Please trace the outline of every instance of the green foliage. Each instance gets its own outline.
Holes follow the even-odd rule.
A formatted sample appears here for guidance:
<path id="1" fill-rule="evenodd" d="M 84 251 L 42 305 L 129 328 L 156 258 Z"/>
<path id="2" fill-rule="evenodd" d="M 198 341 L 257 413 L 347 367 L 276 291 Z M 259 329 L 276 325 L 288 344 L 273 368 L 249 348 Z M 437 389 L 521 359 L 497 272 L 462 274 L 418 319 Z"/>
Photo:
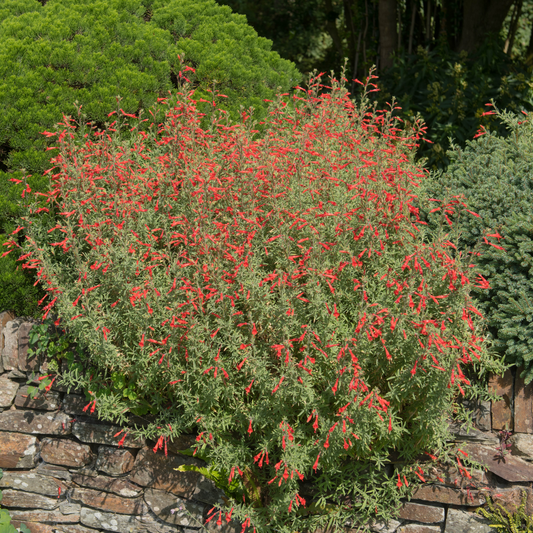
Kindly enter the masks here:
<path id="1" fill-rule="evenodd" d="M 20 533 L 31 533 L 29 529 L 25 524 L 20 524 L 18 531 L 11 523 L 11 518 L 9 512 L 5 509 L 0 508 L 0 533 L 16 533 L 20 530 Z M 3 472 L 0 468 L 0 480 L 3 476 Z M 0 502 L 2 498 L 2 492 L 0 489 Z"/>
<path id="2" fill-rule="evenodd" d="M 480 253 L 479 245 L 488 242 L 492 245 L 484 248 L 476 259 L 481 274 L 490 285 L 489 291 L 483 288 L 486 284 L 481 277 L 475 290 L 480 310 L 485 314 L 490 331 L 494 339 L 494 347 L 505 356 L 508 362 L 524 368 L 522 375 L 528 384 L 533 378 L 533 188 L 532 172 L 533 168 L 532 123 L 529 117 L 517 117 L 507 113 L 497 113 L 497 117 L 509 127 L 509 135 L 503 138 L 494 133 L 488 133 L 468 143 L 464 151 L 456 146 L 449 154 L 451 162 L 446 172 L 437 172 L 425 183 L 426 193 L 429 198 L 439 199 L 453 195 L 461 196 L 471 210 L 477 213 L 478 217 L 456 217 L 449 215 L 461 232 L 459 243 L 461 249 Z M 435 225 L 447 215 L 442 208 L 431 214 L 426 211 L 427 219 Z M 436 209 L 440 207 L 439 202 L 433 202 Z"/>
<path id="3" fill-rule="evenodd" d="M 19 317 L 35 317 L 39 316 L 39 311 L 38 300 L 46 294 L 40 286 L 35 286 L 36 280 L 35 275 L 26 269 L 22 268 L 22 262 L 17 261 L 18 255 L 12 252 L 3 257 L 0 257 L 0 288 L 0 310 L 12 310 Z M 4 244 L 7 240 L 6 235 L 0 235 L 0 245 Z M 0 249 L 0 255 L 7 249 L 2 246 Z"/>
<path id="4" fill-rule="evenodd" d="M 130 413 L 146 412 L 145 426 L 126 430 L 156 441 L 155 451 L 185 431 L 198 434 L 194 452 L 205 454 L 211 473 L 228 473 L 227 484 L 236 481 L 243 496 L 211 516 L 227 513 L 262 532 L 286 533 L 350 521 L 361 525 L 375 518 L 389 519 L 425 473 L 417 458 L 424 452 L 447 455 L 448 424 L 456 396 L 471 384 L 462 371 L 471 365 L 473 374 L 500 368 L 487 351 L 481 323 L 471 309 L 468 278 L 474 275 L 442 226 L 427 231 L 413 203 L 424 172 L 412 163 L 419 130 L 400 131 L 390 112 L 376 112 L 366 96 L 355 106 L 341 83 L 330 81 L 331 91 L 321 94 L 319 79 L 290 99 L 280 95 L 272 105 L 263 137 L 250 119 L 232 127 L 222 120 L 201 129 L 201 116 L 185 90 L 168 103 L 167 117 L 160 128 L 148 128 L 150 152 L 145 147 L 146 132 L 135 130 L 126 137 L 122 115 L 106 135 L 70 124 L 59 132 L 60 155 L 45 209 L 31 202 L 24 218 L 28 239 L 23 246 L 28 268 L 39 269 L 39 279 L 50 295 L 43 310 L 45 319 L 52 309 L 88 354 L 81 367 L 58 368 L 61 382 L 91 391 L 90 405 L 102 418 L 125 424 Z M 317 492 L 306 495 L 304 481 L 312 483 Z M 446 209 L 463 211 L 450 200 Z"/>
<path id="5" fill-rule="evenodd" d="M 466 52 L 456 53 L 442 40 L 431 52 L 420 46 L 416 55 L 409 56 L 405 53 L 397 54 L 393 66 L 382 74 L 379 83 L 382 92 L 376 95 L 380 102 L 390 101 L 392 95 L 397 99 L 402 109 L 400 116 L 405 120 L 412 121 L 418 116 L 422 117 L 427 126 L 427 137 L 432 143 L 423 143 L 418 155 L 428 159 L 427 167 L 445 169 L 449 162 L 447 153 L 451 141 L 463 147 L 468 140 L 472 139 L 481 126 L 502 136 L 507 134 L 506 125 L 498 117 L 483 115 L 488 110 L 486 104 L 492 101 L 500 108 L 515 112 L 533 110 L 533 86 L 529 72 L 524 65 L 517 61 L 513 61 L 503 51 L 502 42 L 489 38 L 476 54 L 469 56 Z"/>
<path id="6" fill-rule="evenodd" d="M 228 483 L 228 478 L 229 472 L 226 470 L 216 470 L 213 466 L 205 467 L 201 467 L 194 465 L 182 465 L 174 470 L 185 472 L 191 471 L 200 473 L 205 477 L 213 481 L 217 487 L 236 499 L 240 496 L 242 497 L 242 491 L 237 479 L 232 480 L 232 482 Z M 258 496 L 259 494 L 254 484 L 255 491 Z M 192 451 L 189 455 L 193 455 Z"/>
<path id="7" fill-rule="evenodd" d="M 291 64 L 270 51 L 270 42 L 258 36 L 241 15 L 232 14 L 229 8 L 217 5 L 213 0 L 175 0 L 168 2 L 157 0 L 114 0 L 110 2 L 61 0 L 51 0 L 43 7 L 36 1 L 8 0 L 0 12 L 1 60 L 2 142 L 7 142 L 11 151 L 5 165 L 14 170 L 24 168 L 30 172 L 40 172 L 47 168 L 50 155 L 42 150 L 50 145 L 38 133 L 55 125 L 77 100 L 90 120 L 102 124 L 117 95 L 122 95 L 122 107 L 130 114 L 153 105 L 158 97 L 166 97 L 181 69 L 180 59 L 197 70 L 190 71 L 191 81 L 200 87 L 199 96 L 211 98 L 206 91 L 210 89 L 228 93 L 232 100 L 231 112 L 237 119 L 240 105 L 264 108 L 263 99 L 271 97 L 279 85 L 286 91 L 299 81 L 299 75 Z"/>
<path id="8" fill-rule="evenodd" d="M 232 14 L 228 7 L 217 5 L 214 0 L 105 0 L 49 0 L 44 7 L 36 0 L 2 0 L 0 7 L 0 233 L 6 234 L 15 229 L 21 210 L 21 192 L 32 189 L 43 192 L 48 188 L 48 177 L 42 174 L 50 167 L 49 158 L 58 154 L 53 141 L 43 133 L 52 128 L 66 115 L 73 114 L 78 103 L 89 121 L 103 128 L 109 111 L 118 105 L 131 115 L 149 107 L 181 85 L 180 71 L 185 70 L 195 89 L 200 109 L 206 113 L 213 108 L 212 101 L 219 92 L 229 97 L 230 105 L 224 106 L 224 98 L 219 98 L 220 106 L 228 111 L 233 119 L 240 119 L 241 107 L 256 107 L 258 116 L 264 115 L 266 107 L 264 99 L 271 99 L 279 87 L 286 91 L 299 82 L 300 75 L 292 64 L 270 50 L 271 42 L 258 36 L 241 15 Z M 18 314 L 34 316 L 37 300 L 43 296 L 42 291 L 31 287 L 36 280 L 22 273 L 13 272 L 13 259 L 1 258 L 0 263 L 0 309 L 14 309 Z M 156 111 L 150 121 L 157 123 L 165 116 Z"/>
<path id="9" fill-rule="evenodd" d="M 81 361 L 85 359 L 85 355 L 81 349 L 68 335 L 66 331 L 60 331 L 56 325 L 54 320 L 47 318 L 40 324 L 35 324 L 31 329 L 29 333 L 29 339 L 28 358 L 38 358 L 38 360 L 46 363 L 48 375 L 40 377 L 38 386 L 31 386 L 36 376 L 31 376 L 28 382 L 28 394 L 32 395 L 38 391 L 48 391 L 52 385 L 55 378 L 50 379 L 53 374 L 57 374 L 61 367 L 62 363 L 66 364 L 69 368 L 75 368 L 82 369 Z"/>
<path id="10" fill-rule="evenodd" d="M 489 510 L 483 507 L 477 510 L 478 513 L 490 520 L 490 527 L 501 533 L 533 533 L 533 516 L 526 515 L 527 492 L 523 491 L 522 500 L 519 508 L 512 514 L 500 504 L 494 504 L 488 494 L 487 497 L 487 503 Z"/>

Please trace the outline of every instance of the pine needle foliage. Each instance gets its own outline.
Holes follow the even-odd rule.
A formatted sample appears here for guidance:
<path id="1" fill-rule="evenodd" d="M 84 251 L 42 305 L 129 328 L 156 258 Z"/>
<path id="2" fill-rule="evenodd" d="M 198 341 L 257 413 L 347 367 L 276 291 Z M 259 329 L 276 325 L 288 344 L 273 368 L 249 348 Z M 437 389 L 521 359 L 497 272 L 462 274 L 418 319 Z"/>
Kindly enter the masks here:
<path id="1" fill-rule="evenodd" d="M 463 370 L 499 370 L 483 338 L 483 325 L 468 294 L 475 274 L 462 254 L 456 253 L 447 227 L 429 232 L 413 203 L 425 173 L 412 162 L 421 130 L 400 130 L 390 111 L 371 108 L 367 95 L 374 87 L 369 77 L 363 99 L 354 105 L 343 84 L 335 80 L 324 86 L 319 78 L 290 98 L 281 94 L 272 104 L 261 136 L 249 116 L 239 126 L 215 117 L 207 129 L 187 87 L 169 99 L 165 124 L 149 124 L 146 131 L 137 131 L 138 120 L 117 111 L 115 124 L 104 134 L 67 121 L 56 133 L 60 150 L 45 207 L 31 198 L 23 223 L 29 238 L 21 249 L 26 268 L 36 269 L 49 298 L 43 302 L 44 318 L 53 311 L 83 349 L 78 361 L 72 359 L 56 378 L 63 384 L 88 390 L 88 408 L 103 418 L 125 425 L 131 414 L 143 417 L 146 424 L 125 430 L 155 441 L 154 452 L 187 431 L 198 434 L 194 450 L 208 460 L 210 472 L 224 473 L 240 494 L 227 506 L 215 507 L 209 515 L 217 524 L 234 519 L 260 533 L 310 531 L 326 526 L 363 525 L 374 519 L 389 519 L 428 470 L 419 455 L 440 457 L 448 454 L 449 423 L 456 397 L 471 385 Z M 450 199 L 447 210 L 462 210 Z M 132 137 L 121 134 L 133 128 Z"/>
<path id="2" fill-rule="evenodd" d="M 477 216 L 458 217 L 446 213 L 438 201 L 432 201 L 434 212 L 425 211 L 426 219 L 435 224 L 447 215 L 461 231 L 459 242 L 460 248 L 480 255 L 473 256 L 482 276 L 479 285 L 487 289 L 474 289 L 479 308 L 486 317 L 490 332 L 494 340 L 494 348 L 504 355 L 507 362 L 523 369 L 521 375 L 529 384 L 533 379 L 533 146 L 531 142 L 533 131 L 532 119 L 528 116 L 498 113 L 498 118 L 509 127 L 509 135 L 503 138 L 493 133 L 487 133 L 468 143 L 464 150 L 456 147 L 449 154 L 452 162 L 446 171 L 435 173 L 424 185 L 428 197 L 437 200 L 449 195 L 457 195 Z"/>
<path id="3" fill-rule="evenodd" d="M 487 505 L 489 509 L 483 508 L 478 509 L 477 512 L 491 521 L 489 526 L 500 533 L 533 533 L 533 516 L 526 514 L 527 492 L 523 491 L 521 503 L 518 509 L 513 514 L 500 504 L 495 504 L 488 494 L 487 499 Z"/>

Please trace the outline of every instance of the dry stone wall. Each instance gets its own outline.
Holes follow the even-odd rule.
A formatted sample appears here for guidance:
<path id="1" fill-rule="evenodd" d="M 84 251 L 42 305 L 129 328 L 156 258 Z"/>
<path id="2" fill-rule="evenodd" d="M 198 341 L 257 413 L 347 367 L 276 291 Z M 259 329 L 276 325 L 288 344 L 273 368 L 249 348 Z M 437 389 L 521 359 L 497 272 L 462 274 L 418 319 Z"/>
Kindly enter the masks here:
<path id="1" fill-rule="evenodd" d="M 103 422 L 83 409 L 86 403 L 84 395 L 67 392 L 58 385 L 45 394 L 29 396 L 27 382 L 33 372 L 40 372 L 43 362 L 28 358 L 28 335 L 34 322 L 18 318 L 9 312 L 2 312 L 0 318 L 0 466 L 3 471 L 0 485 L 3 495 L 1 505 L 9 510 L 15 528 L 24 523 L 34 533 L 92 533 L 101 532 L 134 533 L 194 533 L 200 531 L 237 533 L 242 530 L 236 522 L 217 526 L 213 521 L 206 523 L 207 511 L 226 497 L 212 482 L 196 472 L 181 472 L 174 470 L 184 464 L 204 465 L 201 461 L 178 453 L 194 443 L 194 436 L 184 436 L 169 446 L 167 456 L 161 451 L 153 453 L 153 443 L 126 437 L 122 447 L 118 447 L 120 428 Z M 493 404 L 471 405 L 477 429 L 468 433 L 452 426 L 458 448 L 486 466 L 486 470 L 473 472 L 470 479 L 461 474 L 458 468 L 435 469 L 429 473 L 427 483 L 419 488 L 410 502 L 405 502 L 398 519 L 387 523 L 373 523 L 370 531 L 384 533 L 490 533 L 490 526 L 473 511 L 486 504 L 486 493 L 512 512 L 519 506 L 523 490 L 527 493 L 527 513 L 533 515 L 533 439 L 532 406 L 533 388 L 508 372 L 503 378 L 494 378 L 490 384 L 504 400 Z M 514 430 L 511 452 L 502 459 L 498 454 L 499 430 Z"/>

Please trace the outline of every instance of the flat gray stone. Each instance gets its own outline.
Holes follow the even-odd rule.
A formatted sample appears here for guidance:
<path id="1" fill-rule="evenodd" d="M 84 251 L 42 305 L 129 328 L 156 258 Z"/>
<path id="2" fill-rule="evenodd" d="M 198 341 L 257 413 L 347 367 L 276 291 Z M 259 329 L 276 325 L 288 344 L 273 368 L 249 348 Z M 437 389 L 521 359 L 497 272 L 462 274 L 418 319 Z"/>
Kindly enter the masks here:
<path id="1" fill-rule="evenodd" d="M 63 481 L 47 476 L 41 475 L 34 470 L 29 472 L 19 471 L 4 471 L 3 476 L 0 480 L 0 489 L 10 488 L 51 497 L 57 498 L 60 488 L 63 495 L 69 487 Z"/>
<path id="2" fill-rule="evenodd" d="M 81 505 L 72 503 L 66 501 L 59 505 L 59 510 L 60 510 L 62 514 L 66 515 L 73 514 L 77 514 L 79 515 L 81 511 Z"/>
<path id="3" fill-rule="evenodd" d="M 490 432 L 492 428 L 491 423 L 491 401 L 466 400 L 462 402 L 465 406 L 471 413 L 473 421 L 477 429 L 484 432 Z"/>
<path id="4" fill-rule="evenodd" d="M 486 500 L 481 491 L 475 490 L 468 490 L 433 484 L 425 484 L 417 487 L 412 496 L 413 499 L 450 505 L 465 506 L 472 506 L 476 507 L 484 504 Z"/>
<path id="5" fill-rule="evenodd" d="M 2 492 L 2 500 L 1 505 L 8 508 L 12 507 L 19 508 L 52 510 L 59 506 L 59 499 L 49 498 L 40 494 L 30 493 L 20 490 L 4 489 Z"/>
<path id="6" fill-rule="evenodd" d="M 104 476 L 100 476 L 95 474 L 94 476 L 83 474 L 72 474 L 72 481 L 81 487 L 85 487 L 116 494 L 124 497 L 131 498 L 138 496 L 142 493 L 142 488 L 126 479 L 121 479 L 111 478 Z"/>
<path id="7" fill-rule="evenodd" d="M 510 441 L 512 444 L 511 451 L 513 455 L 518 456 L 527 461 L 533 461 L 533 435 L 520 433 L 516 433 L 511 437 Z"/>
<path id="8" fill-rule="evenodd" d="M 40 450 L 40 446 L 36 437 L 18 433 L 4 432 L 0 431 L 0 468 L 7 469 L 30 469 L 36 466 L 38 454 Z M 0 414 L 0 417 L 4 415 L 5 412 Z"/>
<path id="9" fill-rule="evenodd" d="M 464 475 L 462 475 L 458 467 L 453 465 L 439 465 L 429 470 L 427 480 L 433 482 L 431 483 L 449 485 L 456 488 L 464 487 L 466 481 L 467 481 Z M 482 469 L 469 469 L 469 472 L 472 477 L 471 483 L 476 482 L 477 484 L 486 485 L 488 481 L 486 474 Z M 440 479 L 444 480 L 441 483 Z"/>
<path id="10" fill-rule="evenodd" d="M 455 440 L 461 442 L 467 442 L 478 443 L 486 445 L 497 446 L 499 445 L 499 439 L 497 435 L 490 432 L 480 431 L 473 428 L 466 430 L 462 429 L 459 424 L 450 424 L 449 429 Z"/>
<path id="11" fill-rule="evenodd" d="M 67 413 L 72 415 L 81 416 L 88 416 L 96 418 L 96 411 L 92 415 L 89 408 L 84 412 L 83 410 L 86 406 L 88 402 L 84 396 L 76 394 L 65 394 L 62 404 L 62 410 Z"/>
<path id="12" fill-rule="evenodd" d="M 146 503 L 155 515 L 162 520 L 170 524 L 178 526 L 201 527 L 203 520 L 203 514 L 206 507 L 178 497 L 173 494 L 164 491 L 152 489 L 147 489 L 144 494 L 144 499 Z M 191 516 L 197 518 L 191 520 Z"/>
<path id="13" fill-rule="evenodd" d="M 4 347 L 4 339 L 3 330 L 7 323 L 17 318 L 13 311 L 4 311 L 0 313 L 0 374 L 6 370 L 3 366 L 2 355 Z"/>
<path id="14" fill-rule="evenodd" d="M 121 514 L 134 515 L 141 515 L 146 513 L 146 506 L 141 498 L 126 498 L 108 492 L 85 488 L 81 488 L 75 487 L 69 494 L 71 501 L 79 503 L 85 506 L 92 507 L 102 511 Z"/>
<path id="15" fill-rule="evenodd" d="M 98 533 L 98 531 L 94 529 L 85 527 L 78 524 L 62 524 L 60 529 L 53 526 L 53 533 Z"/>
<path id="16" fill-rule="evenodd" d="M 204 503 L 210 504 L 223 503 L 224 493 L 217 488 L 212 481 L 207 479 L 199 473 L 193 471 L 185 472 L 175 471 L 182 465 L 190 465 L 205 466 L 205 463 L 184 455 L 163 454 L 155 453 L 150 448 L 143 448 L 138 452 L 130 480 L 139 485 L 173 493 L 177 496 L 187 499 L 193 498 Z"/>
<path id="17" fill-rule="evenodd" d="M 119 533 L 176 533 L 176 527 L 165 524 L 153 518 L 149 515 L 139 516 L 132 516 L 103 512 L 92 509 L 82 507 L 80 516 L 80 520 L 82 524 L 88 527 L 101 530 L 111 531 Z"/>
<path id="18" fill-rule="evenodd" d="M 123 435 L 122 433 L 116 437 L 114 436 L 123 429 L 117 426 L 75 421 L 73 425 L 72 430 L 73 434 L 81 441 L 90 444 L 102 444 L 110 446 L 117 446 Z M 145 444 L 144 439 L 138 440 L 129 435 L 127 435 L 123 443 L 123 447 L 128 448 L 142 448 Z"/>
<path id="19" fill-rule="evenodd" d="M 408 524 L 398 528 L 395 533 L 441 533 L 441 527 L 439 526 L 423 524 Z"/>
<path id="20" fill-rule="evenodd" d="M 27 510 L 29 511 L 11 509 L 9 513 L 13 521 L 20 521 L 26 523 L 30 522 L 49 523 L 62 523 L 61 527 L 55 528 L 61 532 L 63 529 L 63 524 L 68 523 L 72 523 L 77 524 L 80 520 L 80 514 L 71 514 L 65 515 L 61 513 L 59 509 L 51 510 L 53 511 L 41 510 Z"/>
<path id="21" fill-rule="evenodd" d="M 31 395 L 28 394 L 28 387 L 26 384 L 18 390 L 15 399 L 15 404 L 18 408 L 22 408 L 42 410 L 57 410 L 60 406 L 60 395 L 58 392 L 50 390 L 49 392 L 38 390 Z"/>
<path id="22" fill-rule="evenodd" d="M 2 352 L 1 354 L 4 371 L 8 371 L 18 369 L 18 329 L 24 320 L 21 319 L 15 319 L 6 323 L 3 328 L 1 333 L 2 337 Z"/>
<path id="23" fill-rule="evenodd" d="M 25 373 L 17 369 L 13 369 L 15 370 L 11 370 L 7 375 L 8 378 L 13 380 L 14 379 L 26 379 L 27 377 Z"/>
<path id="24" fill-rule="evenodd" d="M 466 448 L 471 458 L 487 467 L 489 471 L 509 482 L 533 482 L 533 465 L 518 457 L 508 454 L 503 457 L 499 457 L 495 449 L 491 447 L 479 445 L 468 445 Z"/>
<path id="25" fill-rule="evenodd" d="M 12 404 L 19 388 L 19 384 L 9 379 L 5 374 L 0 377 L 0 408 L 9 408 Z"/>
<path id="26" fill-rule="evenodd" d="M 0 413 L 0 431 L 12 431 L 22 433 L 52 435 L 68 435 L 71 431 L 71 418 L 65 413 L 60 412 L 42 413 L 37 411 L 15 410 L 10 410 Z"/>
<path id="27" fill-rule="evenodd" d="M 444 533 L 492 533 L 492 529 L 490 526 L 488 521 L 476 514 L 454 509 L 449 509 L 448 512 Z"/>
<path id="28" fill-rule="evenodd" d="M 118 448 L 114 446 L 109 446 L 101 445 L 98 450 L 98 455 L 96 463 L 96 469 L 104 473 L 112 476 L 116 476 L 124 474 L 132 470 L 135 459 L 135 455 L 129 450 L 122 448 Z"/>
<path id="29" fill-rule="evenodd" d="M 88 445 L 81 444 L 72 440 L 51 438 L 45 438 L 41 440 L 41 457 L 45 462 L 61 466 L 80 467 L 85 465 L 91 462 L 93 458 L 93 453 Z"/>
<path id="30" fill-rule="evenodd" d="M 48 464 L 44 463 L 40 463 L 35 470 L 35 473 L 45 476 L 51 477 L 69 482 L 71 481 L 71 474 L 66 468 L 56 465 Z"/>
<path id="31" fill-rule="evenodd" d="M 399 518 L 406 520 L 410 520 L 428 524 L 440 523 L 444 521 L 445 517 L 445 509 L 442 507 L 427 505 L 410 502 L 404 502 L 400 511 Z"/>
<path id="32" fill-rule="evenodd" d="M 373 521 L 370 525 L 370 530 L 376 533 L 394 533 L 400 525 L 401 523 L 396 520 L 392 519 L 388 522 L 380 521 Z"/>

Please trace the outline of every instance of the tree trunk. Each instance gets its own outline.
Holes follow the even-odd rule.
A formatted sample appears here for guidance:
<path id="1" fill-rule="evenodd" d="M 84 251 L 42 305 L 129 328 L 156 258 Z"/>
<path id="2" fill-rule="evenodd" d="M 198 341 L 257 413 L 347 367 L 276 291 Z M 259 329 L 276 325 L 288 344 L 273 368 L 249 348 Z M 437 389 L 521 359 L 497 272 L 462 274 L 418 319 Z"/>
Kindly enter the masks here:
<path id="1" fill-rule="evenodd" d="M 418 7 L 414 1 L 411 1 L 411 16 L 409 33 L 408 46 L 408 55 L 411 55 L 413 51 L 413 43 L 415 24 Z"/>
<path id="2" fill-rule="evenodd" d="M 530 38 L 526 52 L 526 64 L 530 66 L 533 64 L 533 28 L 532 26 Z"/>
<path id="3" fill-rule="evenodd" d="M 354 14 L 352 10 L 352 0 L 343 0 L 344 10 L 344 15 L 345 25 L 346 31 L 349 37 L 348 41 L 349 49 L 349 57 L 350 61 L 356 62 L 355 58 L 356 54 L 357 40 L 356 32 L 354 24 Z M 355 71 L 353 75 L 352 77 L 355 77 Z"/>
<path id="4" fill-rule="evenodd" d="M 454 50 L 457 48 L 458 42 L 461 36 L 462 16 L 455 0 L 443 0 L 441 14 L 441 23 L 440 27 L 441 31 L 441 35 L 445 37 L 450 48 Z"/>
<path id="5" fill-rule="evenodd" d="M 514 43 L 519 24 L 519 21 L 521 16 L 523 4 L 523 0 L 516 0 L 513 10 L 507 38 L 505 44 L 504 48 L 504 52 L 510 56 L 511 56 Z"/>
<path id="6" fill-rule="evenodd" d="M 458 49 L 461 51 L 474 52 L 477 47 L 481 45 L 485 37 L 492 33 L 498 33 L 501 29 L 504 21 L 514 1 L 515 0 L 464 0 L 463 21 L 463 25 L 461 37 Z"/>
<path id="7" fill-rule="evenodd" d="M 392 55 L 396 48 L 398 40 L 397 29 L 397 0 L 379 0 L 379 24 L 380 46 L 380 66 L 383 71 L 393 65 Z"/>
<path id="8" fill-rule="evenodd" d="M 326 14 L 326 27 L 327 31 L 331 37 L 334 45 L 337 51 L 338 56 L 342 60 L 345 54 L 344 53 L 342 42 L 339 35 L 336 23 L 337 16 L 333 7 L 331 0 L 325 0 Z"/>

